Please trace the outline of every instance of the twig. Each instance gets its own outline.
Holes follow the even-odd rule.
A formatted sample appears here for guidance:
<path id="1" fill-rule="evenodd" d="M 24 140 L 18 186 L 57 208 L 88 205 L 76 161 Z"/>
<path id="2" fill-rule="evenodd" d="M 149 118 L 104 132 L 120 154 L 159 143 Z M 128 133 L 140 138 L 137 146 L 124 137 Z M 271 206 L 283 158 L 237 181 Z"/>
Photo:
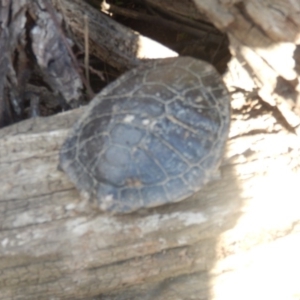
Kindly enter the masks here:
<path id="1" fill-rule="evenodd" d="M 84 20 L 85 30 L 84 30 L 85 54 L 84 58 L 85 68 L 86 77 L 87 81 L 89 84 L 90 86 L 89 69 L 89 32 L 88 19 L 87 15 L 84 15 Z"/>

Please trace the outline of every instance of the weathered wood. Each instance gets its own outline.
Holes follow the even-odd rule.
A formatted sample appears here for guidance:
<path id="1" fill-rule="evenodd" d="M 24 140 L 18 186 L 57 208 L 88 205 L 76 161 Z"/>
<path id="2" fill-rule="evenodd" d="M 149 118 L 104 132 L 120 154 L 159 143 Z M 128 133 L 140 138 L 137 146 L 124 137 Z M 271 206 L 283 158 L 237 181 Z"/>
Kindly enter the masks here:
<path id="1" fill-rule="evenodd" d="M 300 37 L 300 22 L 298 16 L 300 12 L 300 3 L 296 1 L 290 1 L 280 0 L 276 1 L 266 0 L 262 1 L 254 0 L 241 1 L 193 0 L 201 12 L 207 16 L 219 29 L 227 33 L 230 41 L 230 50 L 236 61 L 245 71 L 247 81 L 258 93 L 261 98 L 273 106 L 277 106 L 285 117 L 292 127 L 299 129 L 300 119 L 300 84 L 299 51 Z M 241 77 L 236 86 L 245 86 L 244 81 L 245 77 Z"/>
<path id="2" fill-rule="evenodd" d="M 82 75 L 76 59 L 70 48 L 69 43 L 61 27 L 63 18 L 68 29 L 83 48 L 84 30 L 84 21 L 89 22 L 89 33 L 91 54 L 97 55 L 109 64 L 122 70 L 128 69 L 139 64 L 142 59 L 177 56 L 177 53 L 150 39 L 140 35 L 125 27 L 80 0 L 72 1 L 67 0 L 61 1 L 53 1 L 60 13 L 56 13 L 52 6 L 50 1 L 39 0 L 29 1 L 25 0 L 21 1 L 0 0 L 2 26 L 0 30 L 0 48 L 2 55 L 0 59 L 0 71 L 2 75 L 0 79 L 0 128 L 24 117 L 24 97 L 27 83 L 32 73 L 44 81 L 52 90 L 57 98 L 61 98 L 61 104 L 66 102 L 71 106 L 78 107 L 83 97 L 82 88 L 84 84 L 88 93 L 92 99 L 92 92 L 87 81 Z M 27 51 L 28 46 L 32 51 Z"/>
<path id="3" fill-rule="evenodd" d="M 300 142 L 296 135 L 286 133 L 270 114 L 261 114 L 254 118 L 248 112 L 253 104 L 249 105 L 236 95 L 232 104 L 234 112 L 230 137 L 220 179 L 210 184 L 195 196 L 180 203 L 125 216 L 112 216 L 93 210 L 80 196 L 64 174 L 58 170 L 58 151 L 70 127 L 82 112 L 83 108 L 44 119 L 33 119 L 2 129 L 0 134 L 0 299 L 95 299 L 143 299 L 208 299 L 212 300 L 243 299 L 298 299 L 300 295 L 299 275 L 300 265 L 299 231 L 300 225 L 299 190 L 300 168 Z M 271 87 L 266 94 L 261 92 L 268 75 L 261 75 L 260 95 L 273 97 L 275 62 L 269 59 L 267 65 L 263 55 L 256 48 L 255 39 L 260 39 L 262 35 L 250 34 L 248 20 L 234 1 L 199 1 L 198 5 L 218 25 L 229 32 L 236 59 L 232 60 L 230 70 L 240 69 L 248 79 L 247 89 L 257 84 L 252 79 L 252 72 L 259 74 L 259 64 L 247 68 L 257 56 L 262 61 L 261 70 L 269 70 L 271 64 Z M 269 53 L 273 54 L 280 49 L 289 49 L 298 42 L 290 31 L 286 38 L 290 43 L 275 45 L 276 36 L 271 38 L 274 48 Z M 296 2 L 287 2 L 285 15 L 296 24 L 295 15 L 290 8 L 297 12 Z M 278 73 L 290 79 L 292 66 L 288 64 Z M 265 12 L 268 8 L 253 0 L 247 2 L 246 12 L 254 2 Z M 229 76 L 226 83 L 235 86 L 238 80 Z M 297 97 L 297 89 L 293 88 L 290 93 Z M 290 60 L 293 51 L 284 52 Z M 247 63 L 245 68 L 241 68 L 243 58 Z"/>
<path id="4" fill-rule="evenodd" d="M 298 3 L 294 2 L 287 3 L 282 0 L 275 3 L 267 1 L 214 1 L 198 0 L 194 1 L 201 13 L 197 16 L 190 13 L 193 11 L 198 14 L 192 1 L 185 1 L 181 3 L 156 0 L 148 0 L 147 3 L 155 7 L 171 13 L 186 15 L 189 13 L 195 19 L 201 19 L 203 15 L 220 29 L 229 35 L 231 52 L 237 63 L 247 72 L 247 81 L 263 100 L 273 106 L 277 106 L 293 128 L 300 128 L 300 119 L 296 114 L 300 115 L 299 60 L 297 46 L 299 42 L 300 23 L 297 17 L 300 7 Z M 116 67 L 120 69 L 125 69 L 137 65 L 141 59 L 174 55 L 166 50 L 153 51 L 155 44 L 120 25 L 79 0 L 73 1 L 60 1 L 59 7 L 67 21 L 68 25 L 79 41 L 83 41 L 83 12 L 87 14 L 91 30 L 90 40 L 92 53 Z M 236 87 L 245 87 L 243 76 L 236 83 Z M 143 49 L 150 49 L 142 54 L 137 49 L 144 43 Z"/>
<path id="5" fill-rule="evenodd" d="M 82 112 L 83 108 L 43 119 L 32 119 L 0 130 L 0 256 L 0 281 L 1 299 L 85 299 L 101 294 L 102 300 L 114 295 L 115 299 L 124 299 L 119 295 L 128 295 L 128 299 L 179 299 L 191 297 L 198 299 L 240 299 L 248 295 L 261 299 L 273 299 L 279 291 L 287 300 L 300 293 L 300 286 L 295 284 L 295 274 L 299 271 L 300 263 L 298 242 L 300 218 L 298 183 L 300 178 L 299 165 L 299 141 L 296 136 L 282 132 L 275 134 L 270 133 L 275 127 L 276 121 L 270 116 L 257 117 L 256 122 L 245 121 L 242 117 L 234 116 L 227 152 L 222 169 L 221 179 L 209 185 L 192 198 L 184 202 L 126 216 L 112 216 L 91 210 L 62 172 L 58 170 L 58 150 L 69 128 Z M 287 265 L 280 262 L 278 246 L 282 257 L 287 261 Z M 264 287 L 260 286 L 261 274 L 264 274 Z M 251 132 L 259 130 L 260 134 L 247 136 Z M 238 97 L 233 104 L 240 105 Z M 242 286 L 244 290 L 239 290 L 236 286 Z"/>
<path id="6" fill-rule="evenodd" d="M 84 16 L 87 16 L 89 27 L 89 32 L 90 52 L 105 62 L 119 69 L 124 70 L 137 66 L 142 59 L 148 59 L 170 57 L 177 56 L 177 53 L 162 45 L 118 23 L 81 0 L 52 0 L 58 10 L 61 11 L 66 22 L 67 26 L 80 47 L 84 50 Z"/>
<path id="7" fill-rule="evenodd" d="M 45 83 L 54 91 L 56 95 L 60 95 L 68 102 L 77 102 L 82 94 L 82 83 L 76 67 L 70 57 L 71 51 L 67 52 L 68 44 L 66 39 L 60 31 L 60 23 L 62 19 L 46 10 L 43 0 L 28 1 L 24 0 L 22 1 L 0 0 L 2 26 L 0 29 L 0 49 L 2 54 L 0 64 L 0 106 L 3 112 L 0 116 L 0 126 L 24 118 L 24 102 L 26 86 L 32 73 L 38 74 L 40 79 L 43 78 Z M 34 19 L 35 24 L 30 26 L 27 24 Z M 30 40 L 30 51 L 26 48 Z M 11 120 L 4 121 L 9 116 Z"/>

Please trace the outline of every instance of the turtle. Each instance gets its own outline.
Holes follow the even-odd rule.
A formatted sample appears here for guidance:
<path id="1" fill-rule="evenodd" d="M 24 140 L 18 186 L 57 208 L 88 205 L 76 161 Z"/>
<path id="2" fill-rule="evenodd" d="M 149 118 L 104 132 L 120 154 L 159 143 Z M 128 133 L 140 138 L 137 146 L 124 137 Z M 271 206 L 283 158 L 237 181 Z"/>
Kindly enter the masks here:
<path id="1" fill-rule="evenodd" d="M 187 198 L 197 192 L 210 181 L 220 166 L 230 126 L 230 97 L 219 73 L 207 62 L 189 57 L 175 57 L 150 61 L 128 71 L 104 88 L 91 102 L 70 131 L 60 150 L 60 166 L 80 192 L 85 192 L 101 211 L 120 214 L 130 213 L 142 209 L 178 202 Z"/>

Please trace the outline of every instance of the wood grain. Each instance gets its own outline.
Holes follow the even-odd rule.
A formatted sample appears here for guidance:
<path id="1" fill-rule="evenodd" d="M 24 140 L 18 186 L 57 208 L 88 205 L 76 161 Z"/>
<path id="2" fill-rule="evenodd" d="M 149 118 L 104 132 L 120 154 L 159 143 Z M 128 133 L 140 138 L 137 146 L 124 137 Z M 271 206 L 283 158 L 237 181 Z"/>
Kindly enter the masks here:
<path id="1" fill-rule="evenodd" d="M 92 209 L 81 197 L 64 173 L 58 170 L 58 152 L 70 126 L 82 112 L 83 108 L 43 119 L 32 119 L 0 130 L 0 217 L 1 223 L 0 240 L 1 266 L 0 283 L 2 299 L 48 299 L 53 296 L 59 299 L 87 299 L 94 296 L 103 295 L 98 299 L 123 299 L 120 295 L 128 295 L 128 299 L 146 299 L 146 295 L 156 295 L 147 299 L 184 299 L 191 297 L 198 299 L 239 299 L 246 294 L 261 299 L 276 296 L 276 292 L 282 292 L 287 300 L 300 291 L 294 277 L 300 266 L 298 237 L 300 218 L 298 185 L 299 179 L 299 141 L 296 136 L 282 132 L 273 135 L 265 128 L 260 129 L 266 133 L 247 136 L 247 131 L 252 129 L 241 119 L 234 117 L 226 154 L 221 171 L 221 178 L 187 200 L 180 203 L 124 216 L 111 216 Z M 260 274 L 264 274 L 265 288 L 260 286 Z M 274 284 L 279 281 L 289 284 L 289 288 Z M 242 286 L 244 290 L 237 289 L 236 280 Z M 263 288 L 259 294 L 253 286 Z M 267 288 L 274 283 L 273 289 Z M 281 262 L 284 257 L 287 264 Z"/>

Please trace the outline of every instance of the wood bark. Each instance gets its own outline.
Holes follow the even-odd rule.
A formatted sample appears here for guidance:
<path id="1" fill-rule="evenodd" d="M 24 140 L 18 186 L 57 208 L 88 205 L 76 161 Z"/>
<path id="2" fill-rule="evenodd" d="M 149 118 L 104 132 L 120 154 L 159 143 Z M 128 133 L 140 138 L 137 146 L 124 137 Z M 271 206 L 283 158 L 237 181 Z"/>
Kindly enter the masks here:
<path id="1" fill-rule="evenodd" d="M 179 203 L 123 216 L 113 216 L 92 210 L 58 167 L 58 151 L 69 129 L 85 108 L 46 118 L 31 119 L 0 130 L 0 299 L 196 299 L 225 300 L 256 299 L 300 299 L 300 271 L 300 228 L 299 185 L 300 173 L 300 142 L 297 135 L 288 132 L 266 107 L 264 101 L 248 102 L 236 93 L 232 100 L 233 113 L 231 130 L 220 178 L 189 199 Z M 253 75 L 260 70 L 271 70 L 275 78 L 284 72 L 274 71 L 276 62 L 265 59 L 260 67 L 246 68 L 242 62 L 252 62 L 245 53 L 255 53 L 254 58 L 263 57 L 254 46 L 255 39 L 259 39 L 267 33 L 281 27 L 279 21 L 262 33 L 254 26 L 260 35 L 244 34 L 250 27 L 237 26 L 249 21 L 234 1 L 200 1 L 196 4 L 214 22 L 229 33 L 235 58 L 230 62 L 230 69 L 239 71 L 226 74 L 225 81 L 229 87 L 237 85 L 251 91 L 244 80 L 260 92 L 269 77 L 262 75 L 260 84 L 253 80 Z M 295 32 L 289 31 L 284 42 L 277 40 L 280 49 L 297 43 Z M 297 12 L 296 2 L 289 1 L 286 5 L 286 20 L 294 20 L 292 9 Z M 295 69 L 296 75 L 283 77 L 287 81 L 298 80 L 297 69 L 288 64 L 282 67 L 287 72 Z M 270 80 L 272 84 L 267 94 L 276 102 L 273 90 L 275 81 Z M 244 1 L 247 12 L 258 1 Z M 288 119 L 297 131 L 297 115 Z M 295 98 L 298 92 L 296 87 L 289 90 Z M 295 52 L 283 52 L 291 59 Z M 278 51 L 276 47 L 269 52 L 271 56 Z M 270 9 L 266 4 L 262 9 L 266 12 Z M 262 25 L 259 18 L 253 23 Z M 274 36 L 271 45 L 277 45 Z M 281 8 L 283 2 L 276 1 Z"/>
<path id="2" fill-rule="evenodd" d="M 67 24 L 67 26 L 72 33 L 75 40 L 82 49 L 84 49 L 84 25 L 84 16 L 86 16 L 90 27 L 89 35 L 90 53 L 98 57 L 105 62 L 121 70 L 126 70 L 138 65 L 142 59 L 150 59 L 177 56 L 177 53 L 150 39 L 118 23 L 81 0 L 66 0 L 62 1 L 56 0 L 51 0 L 62 14 Z"/>
<path id="3" fill-rule="evenodd" d="M 23 111 L 24 93 L 28 79 L 34 71 L 52 90 L 57 99 L 61 98 L 61 103 L 65 102 L 74 107 L 78 107 L 82 100 L 82 88 L 84 84 L 91 99 L 93 94 L 86 79 L 82 75 L 76 58 L 70 48 L 70 41 L 66 37 L 61 27 L 64 20 L 67 33 L 77 43 L 80 48 L 84 49 L 84 38 L 85 30 L 83 25 L 87 22 L 89 27 L 89 46 L 90 54 L 99 57 L 103 61 L 118 69 L 123 70 L 129 69 L 139 64 L 144 59 L 150 59 L 177 56 L 177 53 L 158 43 L 127 28 L 80 0 L 49 1 L 39 0 L 29 1 L 25 0 L 21 1 L 0 0 L 2 26 L 0 30 L 0 48 L 2 55 L 0 59 L 0 70 L 1 74 L 0 81 L 0 127 L 13 122 L 13 119 L 21 119 Z M 14 118 L 14 113 L 9 111 L 10 106 L 8 98 L 12 99 L 11 104 L 18 118 Z M 59 13 L 54 10 L 51 3 L 56 7 Z"/>

